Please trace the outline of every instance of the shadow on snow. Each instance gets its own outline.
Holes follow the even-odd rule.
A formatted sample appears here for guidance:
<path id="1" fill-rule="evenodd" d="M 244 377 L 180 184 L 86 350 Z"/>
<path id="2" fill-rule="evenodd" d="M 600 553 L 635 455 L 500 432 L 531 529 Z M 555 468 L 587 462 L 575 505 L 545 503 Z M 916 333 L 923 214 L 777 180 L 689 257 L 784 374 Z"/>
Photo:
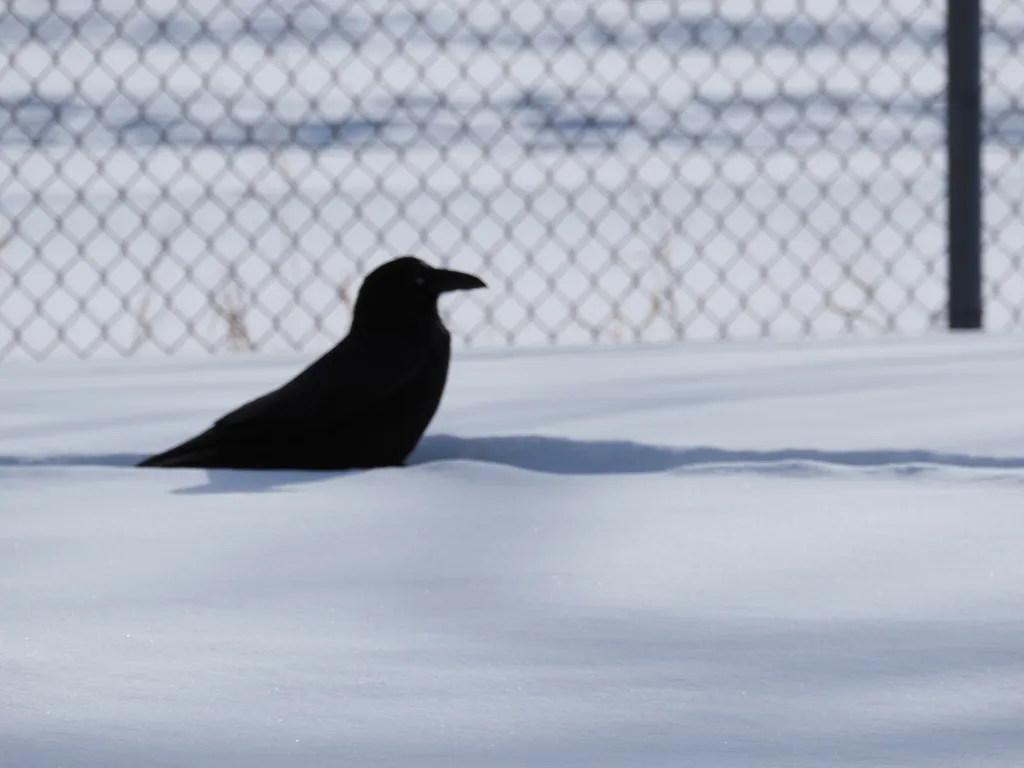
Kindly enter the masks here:
<path id="1" fill-rule="evenodd" d="M 625 441 L 597 441 L 538 436 L 516 436 L 463 438 L 447 435 L 427 435 L 409 458 L 408 467 L 423 467 L 437 462 L 458 461 L 480 462 L 557 475 L 639 474 L 671 471 L 750 473 L 790 476 L 819 475 L 841 468 L 885 471 L 890 474 L 908 475 L 942 467 L 966 469 L 1010 470 L 1024 469 L 1024 457 L 998 457 L 916 450 L 871 450 L 839 451 L 793 448 L 770 450 L 725 449 L 708 446 L 672 447 Z M 362 470 L 332 472 L 306 471 L 205 470 L 206 484 L 175 490 L 179 494 L 244 493 L 271 491 L 366 471 Z M 0 456 L 0 468 L 25 467 L 93 467 L 132 468 L 145 457 L 138 454 L 72 455 L 33 457 Z M 400 472 L 404 470 L 392 468 L 383 471 Z M 155 472 L 169 472 L 165 469 L 151 469 Z"/>

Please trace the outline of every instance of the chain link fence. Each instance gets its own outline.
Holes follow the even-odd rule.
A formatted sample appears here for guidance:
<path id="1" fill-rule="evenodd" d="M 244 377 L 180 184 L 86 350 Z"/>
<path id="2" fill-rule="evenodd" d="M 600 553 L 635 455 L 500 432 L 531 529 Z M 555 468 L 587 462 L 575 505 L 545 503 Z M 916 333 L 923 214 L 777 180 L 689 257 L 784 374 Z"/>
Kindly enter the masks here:
<path id="1" fill-rule="evenodd" d="M 228 0 L 10 0 L 0 19 L 0 358 L 191 352 L 243 349 L 323 348 L 345 334 L 355 292 L 366 271 L 404 252 L 481 274 L 490 290 L 444 300 L 456 344 L 543 344 L 922 331 L 944 325 L 946 305 L 945 1 L 937 0 L 738 0 L 731 2 L 648 0 L 430 0 Z M 1024 138 L 1024 11 L 1017 0 L 985 4 L 985 248 L 988 327 L 1019 325 L 1024 305 L 1021 143 Z"/>
<path id="2" fill-rule="evenodd" d="M 982 126 L 983 218 L 982 239 L 985 262 L 984 297 L 988 328 L 1008 328 L 1024 325 L 1024 217 L 1024 166 L 1021 161 L 1024 144 L 1024 6 L 1011 0 L 986 0 L 982 5 L 982 83 L 984 102 Z"/>

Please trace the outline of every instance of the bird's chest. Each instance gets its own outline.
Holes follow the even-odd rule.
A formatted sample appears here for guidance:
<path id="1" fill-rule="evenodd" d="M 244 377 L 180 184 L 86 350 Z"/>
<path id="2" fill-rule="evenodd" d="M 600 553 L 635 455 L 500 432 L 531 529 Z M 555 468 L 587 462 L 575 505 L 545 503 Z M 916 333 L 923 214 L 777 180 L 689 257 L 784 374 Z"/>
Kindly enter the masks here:
<path id="1" fill-rule="evenodd" d="M 419 399 L 423 408 L 429 411 L 426 415 L 427 419 L 431 418 L 439 405 L 446 384 L 450 361 L 450 344 L 447 336 L 441 340 L 431 341 L 429 351 L 418 378 L 417 390 L 423 394 Z"/>

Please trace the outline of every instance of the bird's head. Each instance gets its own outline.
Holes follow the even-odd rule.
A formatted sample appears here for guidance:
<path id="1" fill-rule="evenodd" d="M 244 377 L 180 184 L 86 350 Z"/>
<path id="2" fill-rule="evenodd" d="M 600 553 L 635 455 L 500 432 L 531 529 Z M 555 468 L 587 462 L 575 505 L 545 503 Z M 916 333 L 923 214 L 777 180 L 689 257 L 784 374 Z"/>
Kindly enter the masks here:
<path id="1" fill-rule="evenodd" d="M 352 327 L 401 328 L 426 324 L 437 319 L 437 300 L 441 294 L 461 290 L 469 290 L 486 287 L 485 283 L 476 276 L 458 271 L 432 267 L 414 256 L 402 256 L 381 265 L 368 274 L 359 290 L 353 313 Z"/>

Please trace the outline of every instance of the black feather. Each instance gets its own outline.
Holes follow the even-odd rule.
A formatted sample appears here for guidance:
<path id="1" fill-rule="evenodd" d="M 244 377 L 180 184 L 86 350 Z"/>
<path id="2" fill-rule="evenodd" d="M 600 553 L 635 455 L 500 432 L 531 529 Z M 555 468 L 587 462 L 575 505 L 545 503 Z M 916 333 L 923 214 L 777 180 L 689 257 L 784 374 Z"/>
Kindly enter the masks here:
<path id="1" fill-rule="evenodd" d="M 402 257 L 379 267 L 367 277 L 358 295 L 348 336 L 286 384 L 222 416 L 209 429 L 175 447 L 142 461 L 138 466 L 258 469 L 343 469 L 401 465 L 418 442 L 436 412 L 445 387 L 450 357 L 450 336 L 436 309 L 440 293 L 484 287 L 484 283 L 470 274 L 431 268 L 414 257 Z"/>

